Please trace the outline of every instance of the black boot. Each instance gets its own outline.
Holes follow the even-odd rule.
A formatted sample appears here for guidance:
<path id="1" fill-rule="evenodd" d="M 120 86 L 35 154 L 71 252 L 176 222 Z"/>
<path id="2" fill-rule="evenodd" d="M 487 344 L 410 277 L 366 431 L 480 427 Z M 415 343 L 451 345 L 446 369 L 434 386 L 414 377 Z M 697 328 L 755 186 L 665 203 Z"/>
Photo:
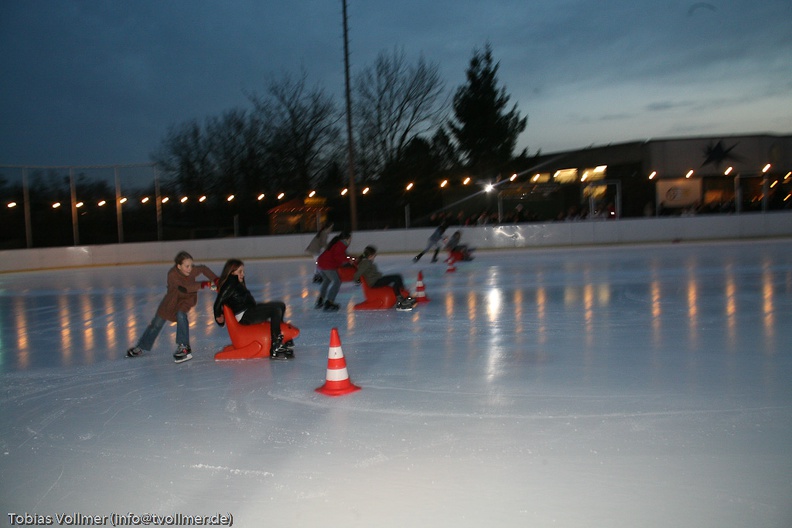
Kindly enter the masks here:
<path id="1" fill-rule="evenodd" d="M 418 262 L 421 258 L 423 256 L 424 252 L 421 252 L 413 258 L 413 262 Z"/>
<path id="2" fill-rule="evenodd" d="M 280 334 L 272 339 L 270 354 L 271 359 L 283 360 L 288 359 L 287 353 L 288 351 L 287 347 L 283 343 L 283 336 L 284 335 Z"/>
<path id="3" fill-rule="evenodd" d="M 439 248 L 435 250 L 433 257 L 431 261 L 433 263 L 437 262 L 438 252 L 439 254 Z"/>
<path id="4" fill-rule="evenodd" d="M 324 307 L 324 301 L 322 297 L 320 295 L 317 300 L 315 304 L 315 308 L 318 309 L 320 309 Z"/>

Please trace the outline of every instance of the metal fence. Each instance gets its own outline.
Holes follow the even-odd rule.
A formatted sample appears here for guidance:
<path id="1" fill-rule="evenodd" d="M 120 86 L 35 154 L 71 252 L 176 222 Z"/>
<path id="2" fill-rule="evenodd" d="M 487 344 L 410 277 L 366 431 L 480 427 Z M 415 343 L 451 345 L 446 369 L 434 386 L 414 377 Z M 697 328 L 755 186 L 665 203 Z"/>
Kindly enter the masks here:
<path id="1" fill-rule="evenodd" d="M 128 165 L 83 166 L 0 166 L 0 193 L 3 208 L 0 232 L 0 248 L 26 248 L 46 246 L 114 243 L 136 240 L 162 240 L 162 199 L 157 170 L 153 164 L 132 164 Z"/>

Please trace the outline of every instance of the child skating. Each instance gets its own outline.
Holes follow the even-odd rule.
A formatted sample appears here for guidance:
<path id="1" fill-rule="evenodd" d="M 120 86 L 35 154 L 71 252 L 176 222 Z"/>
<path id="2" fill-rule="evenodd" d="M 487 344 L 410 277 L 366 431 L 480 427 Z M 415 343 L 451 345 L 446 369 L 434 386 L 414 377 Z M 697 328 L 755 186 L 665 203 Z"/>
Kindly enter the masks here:
<path id="1" fill-rule="evenodd" d="M 214 287 L 218 278 L 212 270 L 203 265 L 194 265 L 192 255 L 182 250 L 174 257 L 175 264 L 167 273 L 167 291 L 159 306 L 155 315 L 136 345 L 126 352 L 127 357 L 138 357 L 145 351 L 150 351 L 166 321 L 175 322 L 177 326 L 176 335 L 177 350 L 173 355 L 176 364 L 192 359 L 191 349 L 189 341 L 189 323 L 187 314 L 197 303 L 197 292 L 203 288 Z M 195 280 L 202 275 L 210 281 L 199 281 Z"/>

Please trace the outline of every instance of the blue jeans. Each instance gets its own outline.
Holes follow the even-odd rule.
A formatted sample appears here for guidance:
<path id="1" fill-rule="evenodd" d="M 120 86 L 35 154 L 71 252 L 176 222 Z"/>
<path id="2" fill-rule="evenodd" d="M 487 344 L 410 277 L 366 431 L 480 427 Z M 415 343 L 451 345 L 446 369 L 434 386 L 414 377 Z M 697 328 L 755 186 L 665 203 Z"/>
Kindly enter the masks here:
<path id="1" fill-rule="evenodd" d="M 155 341 L 162 329 L 166 321 L 159 316 L 155 315 L 144 332 L 137 345 L 141 349 L 147 351 L 151 350 Z M 186 313 L 179 311 L 177 314 L 177 322 L 176 343 L 189 347 L 189 323 Z"/>
<path id="2" fill-rule="evenodd" d="M 341 280 L 337 270 L 319 270 L 322 276 L 322 280 L 320 292 L 320 297 L 325 300 L 329 300 L 330 302 L 334 302 L 341 285 Z"/>

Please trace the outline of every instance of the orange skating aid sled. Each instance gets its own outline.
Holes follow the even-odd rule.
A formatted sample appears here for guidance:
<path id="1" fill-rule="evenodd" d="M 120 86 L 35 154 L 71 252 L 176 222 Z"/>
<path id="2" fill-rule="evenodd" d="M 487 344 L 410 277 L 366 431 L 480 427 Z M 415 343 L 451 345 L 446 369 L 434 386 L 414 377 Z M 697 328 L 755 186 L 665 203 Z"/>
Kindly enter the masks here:
<path id="1" fill-rule="evenodd" d="M 365 299 L 363 302 L 359 303 L 354 306 L 354 310 L 376 310 L 389 309 L 394 307 L 397 301 L 395 294 L 391 286 L 372 287 L 368 285 L 365 277 L 361 277 L 361 285 Z M 411 296 L 408 291 L 402 289 L 401 293 L 404 298 Z"/>
<path id="2" fill-rule="evenodd" d="M 265 322 L 252 325 L 242 325 L 236 319 L 233 313 L 227 306 L 223 306 L 223 312 L 226 326 L 232 343 L 215 354 L 215 360 L 234 360 L 264 358 L 268 358 L 270 354 L 271 343 L 270 322 Z M 284 342 L 294 339 L 300 334 L 299 329 L 288 323 L 284 322 L 280 326 Z"/>

